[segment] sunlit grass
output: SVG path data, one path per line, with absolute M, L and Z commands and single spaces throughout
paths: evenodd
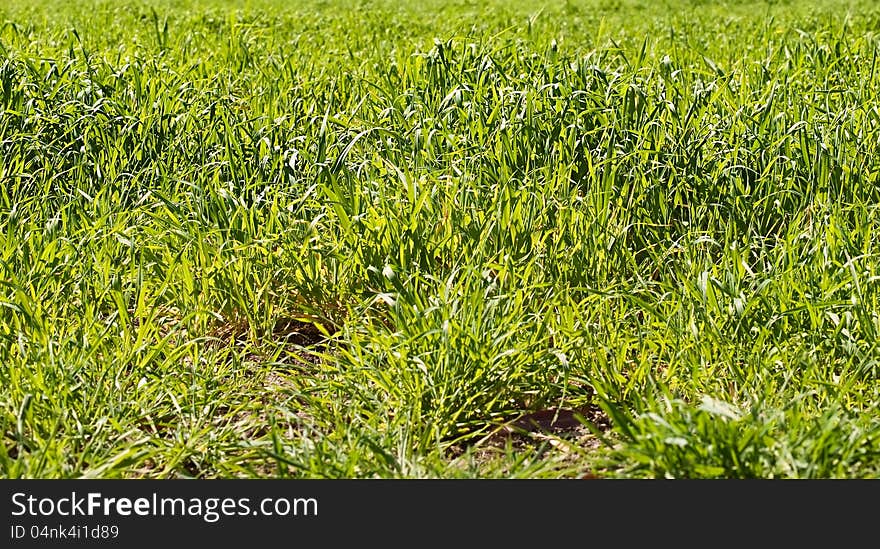
M 7 477 L 560 477 L 875 477 L 880 473 L 878 241 L 880 190 L 880 12 L 869 2 L 655 2 L 578 0 L 565 2 L 273 2 L 36 2 L 13 0 L 0 8 L 0 474 Z M 581 429 L 511 434 L 503 426 L 526 413 L 592 409 Z

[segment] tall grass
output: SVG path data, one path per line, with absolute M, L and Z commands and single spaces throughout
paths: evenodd
M 13 0 L 0 7 L 0 475 L 8 477 L 570 477 L 876 477 L 880 471 L 878 253 L 880 154 L 880 12 L 869 2 L 645 2 L 625 1 L 512 2 L 261 1 L 243 5 L 212 0 L 38 3 Z M 585 425 L 569 432 L 509 432 L 516 417 L 574 410 Z

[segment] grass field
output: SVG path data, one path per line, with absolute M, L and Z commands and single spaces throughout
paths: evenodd
M 870 1 L 817 0 L 800 2 L 432 0 L 176 1 L 7 0 L 0 5 L 0 477 L 725 477 L 880 477 L 880 66 L 880 9 Z

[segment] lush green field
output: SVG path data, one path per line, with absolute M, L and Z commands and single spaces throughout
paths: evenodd
M 880 310 L 880 10 L 870 1 L 757 2 L 568 0 L 551 2 L 338 0 L 293 2 L 8 0 L 0 4 L 0 476 L 11 477 L 875 477 L 880 476 Z

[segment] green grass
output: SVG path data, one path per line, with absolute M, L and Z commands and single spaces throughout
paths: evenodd
M 865 1 L 756 2 L 567 0 L 563 2 L 331 0 L 237 2 L 148 0 L 45 2 L 8 0 L 0 5 L 0 476 L 9 477 L 647 477 L 880 477 L 880 314 L 880 9 Z M 506 435 L 503 427 L 523 414 L 548 414 L 547 410 L 578 410 L 582 428 Z

